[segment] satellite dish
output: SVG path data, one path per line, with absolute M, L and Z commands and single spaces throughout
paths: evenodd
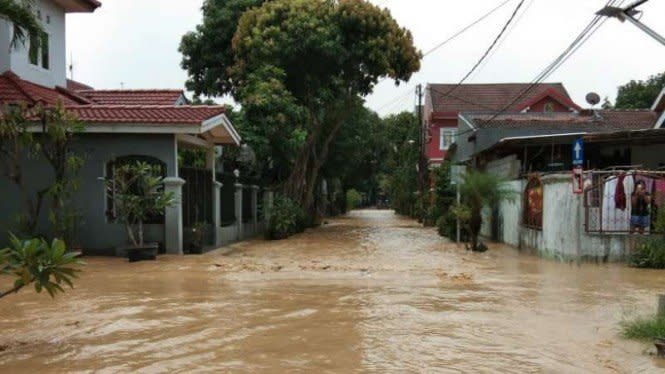
M 599 95 L 597 93 L 593 92 L 590 93 L 586 95 L 586 102 L 592 106 L 594 106 L 600 103 L 601 99 Z

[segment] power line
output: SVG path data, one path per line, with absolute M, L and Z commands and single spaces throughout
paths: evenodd
M 567 48 L 551 63 L 532 80 L 530 85 L 516 96 L 512 101 L 497 112 L 489 119 L 487 121 L 491 121 L 507 111 L 539 84 L 550 76 L 555 71 L 563 65 L 580 47 L 586 43 L 593 34 L 604 24 L 605 20 L 601 21 L 601 16 L 595 16 L 588 25 L 584 28 Z M 617 0 L 609 0 L 607 6 L 614 4 Z M 625 1 L 623 0 L 618 4 L 621 4 Z
M 423 54 L 423 58 L 425 58 L 444 46 L 457 38 L 493 14 L 513 0 L 505 0 L 497 6 L 489 11 L 448 38 L 435 46 Z M 384 109 L 391 106 L 397 101 L 398 101 L 407 95 L 405 94 L 399 94 L 401 95 L 380 106 L 376 111 L 379 112 Z M 384 78 L 379 81 L 380 84 L 388 78 Z M 412 86 L 409 90 L 409 93 L 413 88 Z
M 423 57 L 426 57 L 447 44 L 461 35 L 497 11 L 502 8 L 506 5 L 513 0 L 506 0 L 485 14 L 450 37 L 424 53 Z

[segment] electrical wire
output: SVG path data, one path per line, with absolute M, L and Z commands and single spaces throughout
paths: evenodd
M 531 84 L 500 110 L 486 121 L 490 122 L 513 107 L 517 102 L 523 98 L 536 87 L 562 66 L 575 52 L 581 48 L 600 27 L 605 23 L 606 19 L 601 20 L 603 17 L 596 15 L 591 21 L 578 35 L 568 47 L 552 62 L 535 77 L 531 82 Z M 605 6 L 611 6 L 616 3 L 616 0 L 610 0 Z M 625 1 L 621 0 L 619 5 Z
M 458 31 L 442 42 L 433 47 L 423 54 L 423 58 L 427 57 L 436 51 L 457 38 L 499 10 L 513 0 L 505 0 L 497 6 L 484 14 L 480 17 Z M 401 100 L 405 95 L 400 93 L 400 96 L 390 100 L 390 101 L 383 104 L 375 112 L 379 112 L 384 109 L 393 105 L 397 101 Z M 381 83 L 389 78 L 383 78 L 377 83 Z M 409 91 L 414 88 L 412 86 Z

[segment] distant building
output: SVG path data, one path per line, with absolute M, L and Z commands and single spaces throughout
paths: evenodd
M 500 84 L 428 84 L 426 89 L 423 116 L 423 130 L 428 141 L 424 150 L 425 156 L 430 166 L 435 166 L 441 163 L 446 157 L 450 148 L 457 141 L 458 121 L 460 113 L 481 113 L 496 112 L 506 109 L 506 113 L 577 113 L 582 109 L 573 102 L 562 83 L 544 83 L 533 86 L 528 83 L 502 83 Z

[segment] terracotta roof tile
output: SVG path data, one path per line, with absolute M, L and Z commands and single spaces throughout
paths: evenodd
M 76 106 L 68 106 L 66 110 L 78 116 L 80 120 L 90 124 L 103 123 L 157 124 L 187 125 L 192 124 L 200 125 L 203 122 L 218 115 L 225 113 L 225 108 L 222 106 L 152 106 L 94 105 L 80 105 Z
M 529 88 L 529 82 L 501 84 L 463 84 L 455 89 L 447 96 L 457 85 L 453 84 L 430 84 L 428 93 L 432 99 L 433 111 L 441 113 L 448 112 L 467 112 L 492 110 L 497 111 L 501 110 Z M 555 90 L 564 98 L 572 102 L 568 93 L 562 83 L 543 83 L 537 85 L 507 110 L 515 112 L 520 110 L 524 103 L 535 97 L 539 96 L 549 90 Z
M 67 89 L 72 91 L 89 90 L 93 90 L 93 87 L 77 81 L 69 79 L 67 79 Z
M 98 104 L 105 105 L 175 105 L 183 94 L 183 90 L 77 90 L 79 94 Z
M 49 105 L 55 105 L 59 100 L 65 105 L 76 105 L 89 103 L 89 100 L 83 98 L 68 90 L 60 87 L 50 88 L 32 83 L 28 81 L 20 79 L 17 75 L 10 71 L 8 71 L 0 75 L 0 104 L 8 104 L 24 103 L 35 104 L 40 102 Z
M 504 114 L 490 120 L 494 114 L 483 114 L 477 113 L 464 115 L 468 118 L 472 119 L 475 126 L 480 128 L 511 129 L 519 128 L 540 129 L 549 129 L 565 131 L 583 131 L 598 132 L 624 130 L 652 129 L 657 119 L 657 113 L 647 110 L 600 110 L 595 112 L 587 111 L 581 113 L 522 113 Z

